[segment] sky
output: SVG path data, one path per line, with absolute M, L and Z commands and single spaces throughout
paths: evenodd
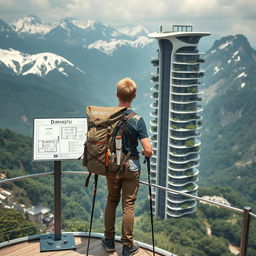
M 151 31 L 158 31 L 161 24 L 165 30 L 169 30 L 172 25 L 176 24 L 193 25 L 193 30 L 209 32 L 212 34 L 211 39 L 213 41 L 223 36 L 239 34 L 244 34 L 255 49 L 256 45 L 256 5 L 255 0 L 158 0 L 0 0 L 0 18 L 7 22 L 11 22 L 20 17 L 33 14 L 46 21 L 52 21 L 61 19 L 67 17 L 77 18 L 81 20 L 86 20 L 90 19 L 102 22 L 112 26 L 127 25 L 143 25 Z

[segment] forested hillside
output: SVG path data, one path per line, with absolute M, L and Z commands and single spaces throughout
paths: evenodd
M 181 218 L 176 218 L 165 220 L 156 219 L 154 224 L 156 241 L 157 246 L 173 252 L 178 255 L 217 256 L 225 256 L 232 255 L 228 249 L 231 244 L 239 248 L 242 216 L 233 213 L 226 210 L 199 203 L 197 213 L 193 216 Z M 0 129 L 0 161 L 1 165 L 0 169 L 0 173 L 5 173 L 8 178 L 34 173 L 44 172 L 53 170 L 53 163 L 49 162 L 32 163 L 32 138 L 19 135 L 7 129 Z M 92 189 L 92 185 L 86 190 L 84 186 L 85 175 L 62 175 L 62 226 L 65 231 L 88 231 L 88 225 L 90 216 Z M 33 205 L 43 205 L 53 209 L 53 177 L 43 177 L 7 183 L 3 187 L 14 192 L 15 200 L 28 206 Z M 149 202 L 147 198 L 147 188 L 141 185 L 136 206 L 135 239 L 151 244 L 151 234 L 149 208 Z M 210 196 L 217 195 L 227 199 L 231 204 L 241 208 L 248 202 L 230 187 L 209 187 L 207 188 L 200 188 L 200 196 L 208 195 Z M 93 227 L 93 231 L 103 233 L 103 213 L 106 197 L 106 190 L 104 178 L 100 177 L 96 203 Z M 17 227 L 32 225 L 21 214 L 2 209 L 1 219 L 2 217 L 4 225 L 0 226 L 0 233 L 4 232 L 13 225 Z M 256 242 L 254 238 L 256 235 L 256 222 L 252 221 L 249 246 L 249 256 L 256 255 Z M 63 161 L 63 171 L 72 171 L 85 170 L 79 161 L 67 162 Z M 16 232 L 12 234 L 11 238 L 32 234 L 39 231 L 35 228 L 27 229 L 27 232 Z M 121 210 L 119 206 L 117 217 L 117 235 L 120 235 L 121 225 Z M 143 170 L 141 179 L 146 180 L 146 170 Z M 10 217 L 10 214 L 19 220 L 19 225 Z M 2 242 L 7 239 L 7 236 L 0 236 Z M 253 204 L 250 205 L 255 208 Z

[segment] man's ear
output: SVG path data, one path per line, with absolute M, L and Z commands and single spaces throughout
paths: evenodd
M 136 92 L 133 97 L 133 100 L 136 96 Z

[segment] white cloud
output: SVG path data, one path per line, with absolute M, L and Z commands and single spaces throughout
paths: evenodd
M 34 14 L 45 20 L 54 20 L 66 17 L 75 17 L 84 20 L 92 19 L 101 21 L 111 25 L 120 25 L 131 24 L 151 26 L 157 26 L 162 25 L 169 27 L 174 24 L 190 24 L 194 26 L 196 30 L 206 31 L 210 31 L 214 34 L 220 36 L 242 33 L 249 37 L 250 42 L 256 41 L 255 23 L 256 17 L 256 7 L 255 0 L 185 0 L 181 1 L 171 0 L 85 0 L 67 0 L 63 1 L 57 0 L 0 0 L 0 17 L 8 22 L 25 15 Z

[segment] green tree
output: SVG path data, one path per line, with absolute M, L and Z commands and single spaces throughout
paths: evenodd
M 202 250 L 206 255 L 213 256 L 229 256 L 233 255 L 229 252 L 228 247 L 228 245 L 226 241 L 220 238 L 219 238 L 212 236 L 210 237 L 205 237 L 201 239 L 198 243 L 198 249 Z
M 35 224 L 28 220 L 25 216 L 18 212 L 12 209 L 4 209 L 0 208 L 0 242 L 2 242 L 13 239 L 30 235 L 33 235 L 39 232 L 38 228 Z M 7 231 L 12 231 L 10 230 L 14 230 L 13 232 L 9 232 Z

